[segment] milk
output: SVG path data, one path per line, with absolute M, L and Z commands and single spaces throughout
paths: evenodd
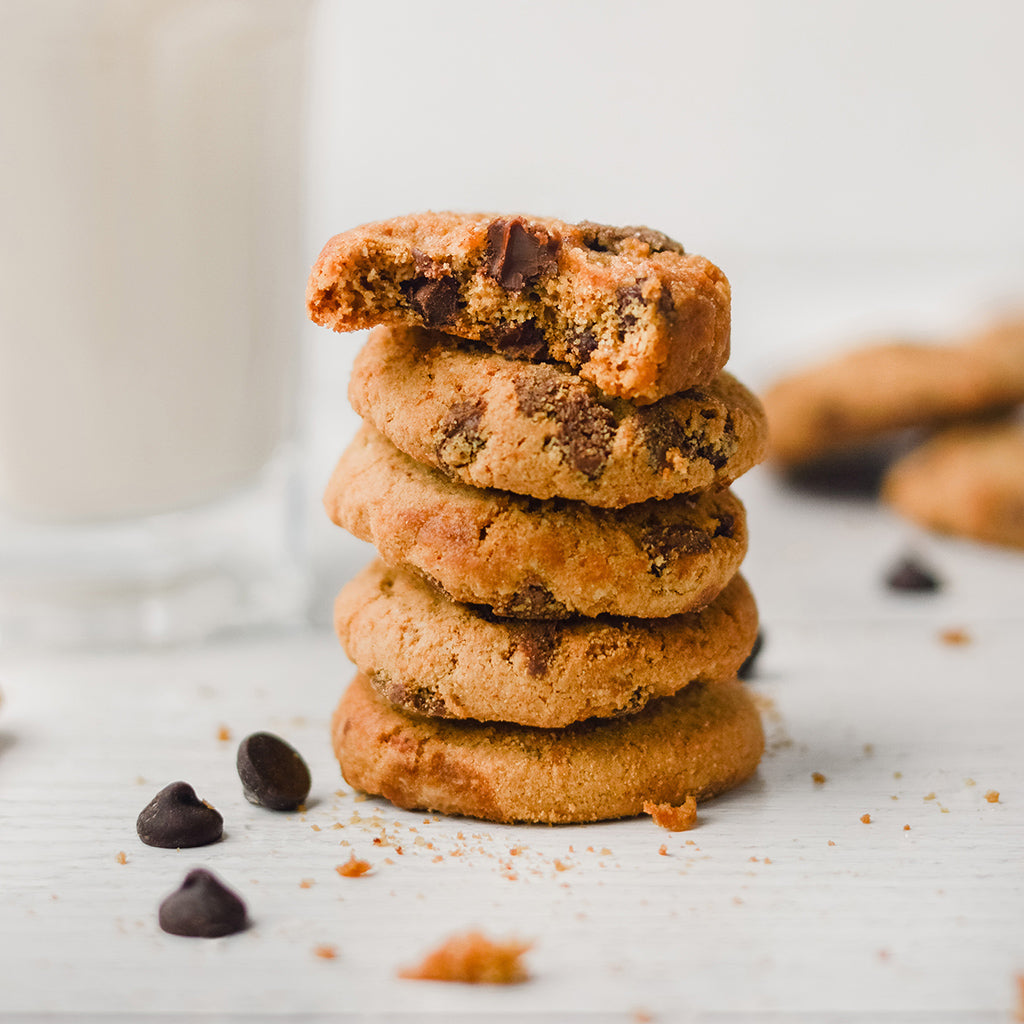
M 306 263 L 299 245 L 308 0 L 3 0 L 0 17 L 0 645 L 78 646 L 201 639 L 221 631 L 301 619 L 305 589 L 295 434 Z
M 36 523 L 90 523 L 189 508 L 234 492 L 260 472 L 285 438 L 293 421 L 303 276 L 298 239 L 305 0 L 5 0 L 0 55 L 0 194 L 0 512 Z

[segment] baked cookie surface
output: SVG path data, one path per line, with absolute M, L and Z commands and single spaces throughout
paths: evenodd
M 606 396 L 563 365 L 510 360 L 472 343 L 454 344 L 452 338 L 424 328 L 378 328 L 355 359 L 348 396 L 355 409 L 407 455 L 471 486 L 506 490 L 542 499 L 561 497 L 605 507 L 616 507 L 729 484 L 763 458 L 768 426 L 759 400 L 726 371 L 710 383 L 644 406 Z
M 940 432 L 890 467 L 883 481 L 882 497 L 892 508 L 928 529 L 1024 550 L 1024 421 L 1011 419 L 996 422 L 964 424 Z
M 377 694 L 361 673 L 348 688 L 332 718 L 332 742 L 346 783 L 369 794 L 380 795 L 399 807 L 465 815 L 497 822 L 573 823 L 619 818 L 642 814 L 644 802 L 680 804 L 689 796 L 703 800 L 735 786 L 754 773 L 765 745 L 759 714 L 743 685 L 735 681 L 690 685 L 676 695 L 653 701 L 636 714 L 618 718 L 592 720 L 554 731 L 499 723 L 462 722 L 407 716 Z
M 797 465 L 904 428 L 934 426 L 949 420 L 993 412 L 1024 402 L 1024 319 L 1004 321 L 957 344 L 944 345 L 895 342 L 856 349 L 786 377 L 764 392 L 762 397 L 770 426 L 770 457 L 782 466 Z
M 715 379 L 729 356 L 731 292 L 725 275 L 705 258 L 690 254 L 666 235 L 641 227 L 622 228 L 533 217 L 428 212 L 361 226 L 328 240 L 312 269 L 305 298 L 312 321 L 340 332 L 384 325 L 428 326 L 458 337 L 481 340 L 503 354 L 520 359 L 554 360 L 568 364 L 607 394 L 648 402 Z
M 743 578 L 736 575 L 715 601 L 700 611 L 658 619 L 599 618 L 552 621 L 497 619 L 472 606 L 457 603 L 413 574 L 388 567 L 378 559 L 341 589 L 334 606 L 335 629 L 349 658 L 387 701 L 408 711 L 432 717 L 507 722 L 554 729 L 587 718 L 633 713 L 657 697 L 673 694 L 691 682 L 733 679 L 757 638 L 758 616 L 753 596 Z
M 747 548 L 746 518 L 742 504 L 728 489 L 647 502 L 622 509 L 604 509 L 558 499 L 543 501 L 496 490 L 482 490 L 452 481 L 403 454 L 366 422 L 336 464 L 323 500 L 329 518 L 359 538 L 373 544 L 386 564 L 407 567 L 433 581 L 456 601 L 487 605 L 499 616 L 546 619 L 607 614 L 659 618 L 698 609 L 712 602 L 738 570 Z

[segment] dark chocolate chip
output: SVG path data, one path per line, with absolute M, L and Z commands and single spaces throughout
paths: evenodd
M 187 874 L 180 888 L 168 896 L 160 905 L 158 918 L 161 929 L 171 934 L 191 937 L 214 938 L 240 932 L 247 927 L 247 913 L 245 903 L 208 870 L 197 868 Z
M 523 655 L 527 674 L 533 678 L 540 678 L 545 675 L 558 648 L 560 631 L 554 623 L 542 621 L 522 625 L 518 628 L 515 637 L 515 649 Z
M 550 619 L 568 617 L 568 608 L 543 586 L 531 584 L 514 594 L 500 606 L 495 606 L 493 610 L 498 616 L 526 619 Z
M 932 570 L 913 557 L 906 556 L 893 565 L 886 575 L 885 581 L 888 588 L 895 591 L 912 592 L 935 592 L 941 589 L 941 580 Z
M 373 688 L 390 703 L 415 713 L 431 718 L 450 717 L 444 701 L 433 691 L 423 686 L 411 688 L 396 680 L 388 672 L 376 671 L 369 676 Z
M 551 236 L 542 228 L 528 227 L 521 218 L 510 220 L 497 220 L 489 225 L 487 233 L 486 273 L 508 291 L 521 291 L 526 283 L 556 267 L 559 240 Z
M 544 360 L 547 356 L 547 344 L 543 332 L 533 319 L 520 324 L 511 325 L 491 333 L 487 340 L 490 345 L 509 358 L 527 360 Z
M 635 310 L 637 305 L 644 305 L 642 295 L 642 286 L 645 279 L 640 279 L 633 284 L 617 288 L 616 295 L 620 324 L 620 331 L 624 332 L 632 328 L 638 320 L 638 314 Z
M 715 537 L 723 537 L 730 539 L 734 536 L 735 524 L 735 516 L 729 513 L 724 513 L 716 517 L 717 525 L 714 532 Z
M 220 840 L 223 833 L 223 819 L 220 813 L 208 804 L 198 798 L 192 786 L 185 782 L 179 781 L 170 784 L 157 793 L 138 816 L 136 825 L 139 838 L 147 845 L 169 849 L 197 847 L 211 844 Z
M 587 386 L 576 380 L 566 380 L 547 367 L 538 367 L 533 373 L 525 373 L 515 383 L 518 409 L 526 416 L 540 415 L 554 419 L 556 423 L 555 440 L 571 466 L 591 479 L 595 479 L 606 466 L 615 436 L 615 418 L 613 413 L 594 398 Z
M 640 410 L 638 417 L 641 425 L 640 430 L 647 453 L 648 463 L 656 471 L 662 471 L 670 465 L 669 453 L 676 451 L 689 458 L 698 457 L 704 459 L 716 470 L 721 469 L 728 461 L 726 450 L 731 450 L 735 445 L 735 439 L 730 420 L 725 426 L 725 435 L 718 445 L 702 443 L 700 438 L 695 436 L 670 413 L 655 405 Z
M 454 318 L 458 307 L 459 289 L 456 279 L 450 275 L 436 278 L 419 277 L 403 282 L 401 288 L 412 306 L 421 315 L 426 326 L 431 327 L 439 327 L 450 323 Z
M 293 810 L 305 801 L 311 786 L 311 777 L 308 767 L 298 752 L 278 736 L 267 732 L 258 732 L 247 737 L 239 745 L 236 764 L 245 796 L 251 803 L 271 809 L 284 811 Z
M 658 579 L 673 560 L 680 555 L 702 554 L 711 550 L 711 540 L 705 532 L 697 528 L 678 524 L 667 524 L 662 526 L 652 527 L 645 531 L 642 542 L 651 562 L 649 572 Z
M 737 674 L 739 679 L 745 680 L 751 678 L 755 673 L 756 662 L 764 645 L 764 635 L 763 631 L 759 630 L 752 648 L 750 652 L 738 670 Z
M 598 339 L 592 331 L 581 331 L 566 338 L 565 342 L 567 353 L 571 359 L 575 361 L 575 365 L 579 365 L 587 361 L 598 346 Z
M 486 406 L 482 399 L 477 399 L 472 401 L 462 401 L 452 405 L 439 425 L 437 434 L 438 438 L 435 448 L 435 454 L 442 468 L 462 467 L 471 463 L 485 443 L 480 427 Z
M 590 222 L 582 222 L 576 226 L 581 231 L 583 244 L 592 251 L 620 253 L 624 240 L 631 239 L 638 240 L 647 245 L 652 253 L 670 251 L 685 255 L 684 247 L 663 233 L 641 226 L 614 227 Z

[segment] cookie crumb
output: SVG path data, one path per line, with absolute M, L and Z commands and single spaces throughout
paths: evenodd
M 223 725 L 219 727 L 217 734 L 217 739 L 222 742 L 228 742 L 233 738 L 229 728 Z
M 668 851 L 666 845 L 662 844 L 659 848 L 658 853 L 662 856 L 668 856 Z
M 359 877 L 364 875 L 371 870 L 371 865 L 368 861 L 356 858 L 355 853 L 352 852 L 348 861 L 336 867 L 337 873 L 344 877 Z M 401 848 L 396 846 L 396 853 L 402 854 Z
M 994 790 L 988 790 L 984 795 L 985 800 L 990 803 L 998 803 L 1000 795 L 998 791 Z
M 903 827 L 904 832 L 905 831 L 909 831 L 911 830 L 911 826 L 909 824 L 905 824 Z
M 327 960 L 332 960 L 337 958 L 338 954 L 336 947 L 326 944 L 322 944 L 314 947 L 313 952 L 316 957 Z
M 923 800 L 927 802 L 929 801 L 933 801 L 937 798 L 934 790 L 923 797 Z
M 669 831 L 678 832 L 692 829 L 697 824 L 697 810 L 696 801 L 693 795 L 688 795 L 682 805 L 662 804 L 655 804 L 646 800 L 643 805 L 644 812 L 650 815 L 655 824 Z
M 314 880 L 309 878 L 305 878 L 300 881 L 299 886 L 300 888 L 307 889 L 312 888 L 314 884 Z
M 872 820 L 869 813 L 865 813 L 859 819 L 862 823 L 866 824 L 870 824 Z
M 828 846 L 834 846 L 836 845 L 834 841 L 830 840 L 828 840 Z
M 814 783 L 820 785 L 826 783 L 826 776 L 820 772 L 816 771 L 811 773 L 811 777 Z
M 528 975 L 520 961 L 521 956 L 532 947 L 532 943 L 515 940 L 500 942 L 492 941 L 478 931 L 471 931 L 450 938 L 425 956 L 418 966 L 399 969 L 398 976 L 405 979 L 430 980 L 476 984 L 515 984 L 527 980 Z
M 941 631 L 939 635 L 942 642 L 948 645 L 955 646 L 962 646 L 970 643 L 971 639 L 967 631 L 961 628 L 948 628 Z
M 127 863 L 127 856 L 125 851 L 119 851 L 116 857 L 117 863 L 123 865 Z

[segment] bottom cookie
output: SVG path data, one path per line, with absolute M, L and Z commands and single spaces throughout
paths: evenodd
M 709 684 L 693 683 L 674 696 L 655 700 L 635 715 L 607 720 L 591 720 L 561 729 L 543 729 L 512 725 L 416 718 L 400 712 L 378 695 L 364 675 L 358 674 L 333 715 L 332 736 L 334 749 L 347 784 L 368 793 L 382 796 L 401 808 L 427 810 L 504 822 L 569 823 L 621 818 L 641 814 L 644 802 L 680 804 L 690 795 L 700 800 L 725 792 L 753 774 L 764 749 L 764 735 L 759 715 L 744 686 L 737 681 Z

